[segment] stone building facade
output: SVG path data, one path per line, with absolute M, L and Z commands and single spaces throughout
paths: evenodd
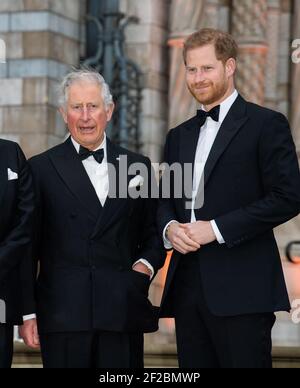
M 240 45 L 240 55 L 236 80 L 238 89 L 244 97 L 252 101 L 280 111 L 287 115 L 292 125 L 293 134 L 300 157 L 300 65 L 292 62 L 292 42 L 300 37 L 300 0 L 120 0 L 120 11 L 139 18 L 138 23 L 129 26 L 126 31 L 126 47 L 128 56 L 138 64 L 143 74 L 143 88 L 141 136 L 144 152 L 155 162 L 161 161 L 164 141 L 168 129 L 193 116 L 197 108 L 185 85 L 185 72 L 182 60 L 182 43 L 185 37 L 201 27 L 216 27 L 232 33 Z M 63 141 L 66 134 L 66 129 L 57 111 L 56 91 L 59 81 L 72 65 L 77 65 L 85 50 L 84 18 L 88 0 L 0 0 L 0 42 L 5 42 L 6 52 L 6 63 L 0 63 L 0 137 L 12 139 L 20 143 L 28 157 Z M 287 242 L 300 239 L 300 222 L 299 217 L 276 230 L 277 237 L 284 259 L 284 248 Z M 164 273 L 162 273 L 154 286 L 153 297 L 158 301 Z

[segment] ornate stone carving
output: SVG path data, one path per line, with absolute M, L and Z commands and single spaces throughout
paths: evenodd
M 279 62 L 279 47 L 278 43 L 280 40 L 280 17 L 281 13 L 280 4 L 280 0 L 268 0 L 267 32 L 267 40 L 269 48 L 267 56 L 266 65 L 265 92 L 265 103 L 269 108 L 274 109 L 278 109 L 278 84 Z
M 233 0 L 232 21 L 232 31 L 239 44 L 240 50 L 239 67 L 237 77 L 237 86 L 240 92 L 249 100 L 258 103 L 263 104 L 265 99 L 265 81 L 266 57 L 268 48 L 266 42 L 267 18 L 267 0 L 255 0 L 251 1 L 245 0 Z

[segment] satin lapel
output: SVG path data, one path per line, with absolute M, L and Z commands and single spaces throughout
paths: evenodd
M 248 121 L 248 117 L 246 115 L 246 102 L 240 95 L 233 105 L 225 119 L 220 129 L 213 145 L 205 166 L 204 173 L 204 184 L 206 185 L 213 171 L 213 170 L 221 156 L 244 124 Z
M 8 182 L 7 161 L 7 156 L 5 152 L 4 151 L 4 147 L 0 145 L 0 204 L 5 193 L 5 191 L 7 187 Z
M 55 168 L 60 176 L 74 196 L 83 204 L 93 219 L 97 220 L 101 208 L 101 204 L 98 198 L 94 188 L 74 147 L 71 141 L 71 137 L 54 153 L 50 154 L 50 158 Z
M 107 198 L 102 211 L 98 219 L 93 235 L 93 237 L 102 233 L 118 218 L 123 207 L 128 203 L 128 199 L 122 199 L 118 198 L 119 186 L 120 155 L 119 148 L 112 143 L 107 137 L 107 160 L 108 164 L 112 167 L 115 173 L 112 173 L 109 166 L 108 172 L 109 176 L 109 188 L 110 192 Z M 113 187 L 116 190 L 112 190 Z
M 191 204 L 193 180 L 194 164 L 197 146 L 200 133 L 200 129 L 197 122 L 196 118 L 190 120 L 182 130 L 180 138 L 180 157 L 180 163 L 184 169 L 183 172 L 183 180 L 182 184 L 183 192 L 183 203 L 186 222 L 189 222 L 191 217 L 191 210 L 187 208 L 187 204 Z M 186 168 L 189 172 L 191 168 L 192 170 L 190 174 L 186 175 Z

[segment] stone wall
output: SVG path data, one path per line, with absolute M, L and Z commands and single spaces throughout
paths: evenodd
M 26 154 L 30 156 L 44 150 L 61 141 L 65 135 L 65 127 L 57 111 L 57 101 L 56 92 L 59 79 L 67 72 L 70 65 L 77 65 L 79 60 L 80 21 L 84 2 L 77 0 L 0 0 L 0 39 L 5 41 L 7 49 L 7 59 L 6 64 L 0 64 L 0 137 L 14 140 L 20 143 Z

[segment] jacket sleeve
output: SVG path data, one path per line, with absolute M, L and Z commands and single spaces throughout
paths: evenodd
M 163 178 L 160 180 L 159 195 L 159 202 L 157 216 L 157 222 L 159 234 L 160 238 L 163 239 L 163 232 L 167 224 L 171 221 L 177 219 L 177 217 L 172 198 L 174 198 L 174 182 L 170 177 L 170 181 L 167 186 L 168 192 L 166 196 L 164 190 L 165 186 L 161 183 Z M 170 166 L 173 164 L 172 156 L 171 155 L 171 150 L 176 153 L 176 146 L 174 140 L 173 131 L 171 130 L 168 135 L 166 141 L 164 152 L 164 163 Z
M 157 184 L 154 171 L 152 167 L 149 159 L 147 157 L 148 185 L 148 197 L 143 199 L 143 205 L 141 218 L 140 243 L 140 247 L 136 261 L 142 258 L 148 261 L 152 266 L 156 273 L 164 264 L 166 255 L 163 246 L 162 241 L 158 233 L 156 222 L 156 216 L 158 203 L 158 199 L 151 195 L 151 189 L 158 185 Z M 156 191 L 154 188 L 153 193 Z

